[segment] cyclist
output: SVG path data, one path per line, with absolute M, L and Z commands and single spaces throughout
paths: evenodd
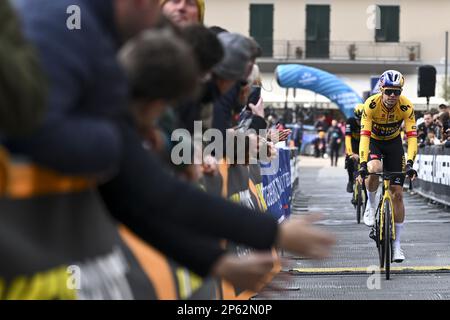
M 413 163 L 417 153 L 417 135 L 414 110 L 412 103 L 405 97 L 401 95 L 405 77 L 400 72 L 393 70 L 387 70 L 381 76 L 379 82 L 381 92 L 368 98 L 364 105 L 361 127 L 360 150 L 360 162 L 359 179 L 367 177 L 367 173 L 382 172 L 381 156 L 384 156 L 384 170 L 394 172 L 404 171 L 413 180 L 418 173 L 413 169 Z M 402 262 L 405 258 L 400 242 L 405 213 L 403 201 L 403 186 L 405 174 L 392 177 L 390 190 L 392 194 L 395 217 L 396 238 L 393 244 L 393 262 Z M 373 226 L 375 221 L 376 203 L 375 198 L 379 183 L 378 176 L 369 176 L 365 183 L 368 193 L 368 203 L 364 216 L 364 221 L 367 226 Z M 400 133 L 403 120 L 405 124 L 405 129 L 408 140 L 408 146 L 407 161 L 405 166 L 405 156 Z
M 354 110 L 354 117 L 347 118 L 346 127 L 345 137 L 346 159 L 346 164 L 345 168 L 347 169 L 348 175 L 347 192 L 353 193 L 354 173 L 357 169 L 357 165 L 356 165 L 359 161 L 359 148 L 360 138 L 361 118 L 364 106 L 364 104 L 357 104 Z

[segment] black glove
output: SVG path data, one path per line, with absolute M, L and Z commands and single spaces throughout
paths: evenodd
M 367 163 L 368 162 L 362 162 L 360 165 L 360 169 L 358 171 L 358 176 L 359 176 L 364 179 L 366 178 L 368 174 Z
M 350 162 L 350 156 L 348 155 L 346 155 L 345 162 L 345 168 L 346 170 L 349 166 Z
M 405 168 L 406 175 L 410 178 L 414 178 L 412 177 L 417 176 L 417 171 L 413 169 L 413 162 L 412 160 L 408 160 L 408 161 Z

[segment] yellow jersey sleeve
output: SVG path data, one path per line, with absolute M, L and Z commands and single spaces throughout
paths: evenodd
M 346 150 L 346 154 L 351 156 L 353 154 L 352 145 L 351 141 L 352 139 L 350 135 L 346 135 L 345 138 L 345 144 Z
M 418 149 L 417 138 L 417 129 L 414 110 L 413 104 L 409 100 L 405 98 L 405 105 L 409 107 L 404 113 L 405 134 L 406 134 L 408 140 L 407 160 L 414 161 L 417 154 Z
M 365 102 L 361 120 L 360 144 L 359 153 L 360 159 L 360 163 L 368 161 L 368 156 L 369 150 L 370 140 L 372 129 L 372 114 L 373 108 L 370 107 L 371 100 L 370 98 Z

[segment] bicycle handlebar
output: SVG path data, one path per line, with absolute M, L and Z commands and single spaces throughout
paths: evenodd
M 406 174 L 406 172 L 383 172 L 379 173 L 369 173 L 366 175 L 372 175 L 381 177 L 384 179 L 390 179 L 391 176 L 396 175 L 402 174 Z M 409 191 L 412 191 L 413 189 L 412 179 L 407 176 L 409 179 Z M 366 179 L 363 179 L 363 183 L 364 181 Z M 364 182 L 363 185 L 365 185 Z

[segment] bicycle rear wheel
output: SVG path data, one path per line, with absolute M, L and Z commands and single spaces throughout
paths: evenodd
M 391 238 L 391 208 L 389 200 L 385 200 L 384 205 L 384 220 L 383 241 L 385 249 L 385 270 L 386 280 L 390 280 L 390 267 L 392 251 Z

